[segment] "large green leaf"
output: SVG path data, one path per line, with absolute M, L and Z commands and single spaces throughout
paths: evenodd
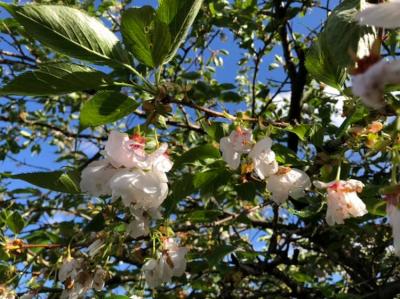
M 77 171 L 70 171 L 66 172 L 60 171 L 56 171 L 52 172 L 43 172 L 25 173 L 7 176 L 13 179 L 19 179 L 27 182 L 42 188 L 48 189 L 54 191 L 66 193 L 76 194 L 80 193 L 80 189 L 79 185 L 80 179 L 80 173 Z
M 80 129 L 82 130 L 88 127 L 93 127 L 113 122 L 122 118 L 127 115 L 131 113 L 138 107 L 138 103 L 131 98 L 117 91 L 100 91 L 88 101 L 84 103 L 81 109 L 80 116 Z
M 168 25 L 159 20 L 156 15 L 156 11 L 150 6 L 144 6 L 140 8 L 131 8 L 127 10 L 122 14 L 121 25 L 121 31 L 125 42 L 135 57 L 141 62 L 150 67 L 156 67 L 162 64 L 168 52 L 171 42 L 171 38 Z
M 224 245 L 219 245 L 207 252 L 206 256 L 209 264 L 210 266 L 214 266 L 218 264 L 224 257 L 234 251 L 235 251 L 236 248 L 235 247 L 231 245 L 227 245 L 223 244 Z
M 0 90 L 0 94 L 30 95 L 33 96 L 49 95 L 64 94 L 84 90 L 97 89 L 109 82 L 107 75 L 92 68 L 76 64 L 68 63 L 50 63 L 41 65 L 39 69 L 37 70 L 26 72 L 22 74 L 6 85 Z
M 193 163 L 193 162 L 207 159 L 211 158 L 212 159 L 217 159 L 221 157 L 219 150 L 213 146 L 209 144 L 205 144 L 207 145 L 202 145 L 191 149 L 183 154 L 176 160 L 175 159 L 174 168 L 177 169 L 183 166 L 184 164 Z
M 160 0 L 159 2 L 160 4 L 157 13 L 158 18 L 164 23 L 168 24 L 172 39 L 172 43 L 167 56 L 164 61 L 165 64 L 172 59 L 175 55 L 181 44 L 185 41 L 186 37 L 189 32 L 190 28 L 194 21 L 201 7 L 203 0 Z
M 330 56 L 329 52 L 325 52 L 321 47 L 319 40 L 318 40 L 312 46 L 307 53 L 306 60 L 305 64 L 308 71 L 316 80 L 324 83 L 335 88 L 340 89 L 344 83 L 346 78 L 346 73 L 344 68 L 334 63 L 334 59 Z
M 328 18 L 324 29 L 319 36 L 315 43 L 310 49 L 307 55 L 306 66 L 315 79 L 336 88 L 340 88 L 344 83 L 346 76 L 346 68 L 350 66 L 354 63 L 350 53 L 353 53 L 360 57 L 368 54 L 375 37 L 375 32 L 372 27 L 360 26 L 355 20 L 355 16 L 361 8 L 363 0 L 345 0 L 335 8 Z
M 77 9 L 69 7 L 56 5 L 26 5 L 22 6 L 7 6 L 8 10 L 33 38 L 56 51 L 79 59 L 86 60 L 98 63 L 110 63 L 114 60 L 121 62 L 126 62 L 127 58 L 116 35 L 98 20 Z
M 9 228 L 16 234 L 20 233 L 24 227 L 25 225 L 24 219 L 22 217 L 19 212 L 15 211 L 10 215 L 8 216 L 6 222 Z

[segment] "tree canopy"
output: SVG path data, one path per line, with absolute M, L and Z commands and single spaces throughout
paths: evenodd
M 400 292 L 399 256 L 400 252 L 399 167 L 400 123 L 397 115 L 400 107 L 397 92 L 400 81 L 397 46 L 398 4 L 386 3 L 371 7 L 363 0 L 324 1 L 229 0 L 170 0 L 148 1 L 40 0 L 0 3 L 0 226 L 0 299 L 25 298 L 108 298 L 395 298 Z

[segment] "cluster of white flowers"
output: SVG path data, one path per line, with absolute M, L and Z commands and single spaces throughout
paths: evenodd
M 16 294 L 15 291 L 10 290 L 4 286 L 2 285 L 0 285 L 0 299 L 14 299 L 16 298 Z
M 59 281 L 64 283 L 65 289 L 62 293 L 60 297 L 62 299 L 75 299 L 79 298 L 92 288 L 98 291 L 100 291 L 104 288 L 107 272 L 98 266 L 94 271 L 89 271 L 86 263 L 82 259 L 66 258 L 63 263 L 59 271 L 58 275 Z
M 357 180 L 351 179 L 346 181 L 340 180 L 336 180 L 328 183 L 324 183 L 319 181 L 315 181 L 314 184 L 317 188 L 323 189 L 327 189 L 327 197 L 328 205 L 326 217 L 326 221 L 328 225 L 343 224 L 345 219 L 352 217 L 360 217 L 367 214 L 366 204 L 358 197 L 357 193 L 363 192 L 362 191 L 364 184 Z
M 156 219 L 162 218 L 158 209 L 167 196 L 168 192 L 168 181 L 166 173 L 172 168 L 173 164 L 166 153 L 168 148 L 167 144 L 161 144 L 159 148 L 150 154 L 146 153 L 145 148 L 146 139 L 139 135 L 135 134 L 131 138 L 126 134 L 115 131 L 111 131 L 103 153 L 105 159 L 90 163 L 83 171 L 80 185 L 83 192 L 86 192 L 94 196 L 111 195 L 114 200 L 121 198 L 125 207 L 129 208 L 133 219 L 126 229 L 134 239 L 135 238 L 149 234 L 149 226 L 151 218 Z
M 154 288 L 164 283 L 171 281 L 173 276 L 180 276 L 184 274 L 186 267 L 186 263 L 185 256 L 188 251 L 187 247 L 179 247 L 173 238 L 168 238 L 163 241 L 163 249 L 158 254 L 157 259 L 150 259 L 143 265 L 142 270 L 144 272 L 145 278 L 147 283 L 150 288 Z
M 229 137 L 225 137 L 220 140 L 220 148 L 222 152 L 223 158 L 231 169 L 237 169 L 240 164 L 241 154 L 247 153 L 252 160 L 255 174 L 261 179 L 267 181 L 267 188 L 272 194 L 271 199 L 278 204 L 284 203 L 289 197 L 298 198 L 305 195 L 305 190 L 311 186 L 311 182 L 307 174 L 300 170 L 287 167 L 279 167 L 275 157 L 275 153 L 271 150 L 272 140 L 268 137 L 259 141 L 254 145 L 253 138 L 251 130 L 245 129 L 238 127 L 236 130 L 232 131 Z

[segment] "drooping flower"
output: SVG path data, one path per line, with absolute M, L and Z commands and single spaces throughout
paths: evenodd
M 184 274 L 186 267 L 186 261 L 185 256 L 189 250 L 185 247 L 179 247 L 175 240 L 171 238 L 169 238 L 164 241 L 164 248 L 166 252 L 163 257 L 167 260 L 167 264 L 171 267 L 172 267 L 172 272 L 173 276 L 177 276 L 178 277 Z
M 188 251 L 186 247 L 179 247 L 173 239 L 170 238 L 163 241 L 163 251 L 159 254 L 158 259 L 150 259 L 143 265 L 142 270 L 144 272 L 145 278 L 147 283 L 150 288 L 154 288 L 164 283 L 169 282 L 173 276 L 179 276 L 183 275 L 186 267 L 186 263 L 185 256 Z
M 384 100 L 384 89 L 387 84 L 396 84 L 400 83 L 400 61 L 393 61 L 379 60 L 371 65 L 367 65 L 365 71 L 364 66 L 361 71 L 356 71 L 352 77 L 352 91 L 355 96 L 359 96 L 364 105 L 377 110 L 382 109 L 386 104 Z M 364 58 L 368 60 L 368 57 Z
M 146 210 L 152 208 L 158 208 L 166 198 L 168 193 L 168 180 L 165 174 L 155 171 L 144 171 L 140 169 L 129 170 L 127 169 L 123 169 L 116 173 L 110 180 L 110 186 L 112 190 L 112 197 L 115 199 L 121 197 L 124 205 L 129 208 L 133 205 L 135 209 L 142 208 Z
M 254 170 L 256 174 L 260 179 L 264 179 L 277 172 L 278 170 L 278 164 L 275 159 L 275 153 L 271 149 L 272 144 L 272 140 L 268 137 L 266 137 L 256 143 L 250 152 L 248 157 L 252 158 L 254 166 Z
M 228 165 L 232 169 L 236 169 L 239 167 L 240 163 L 241 154 L 247 153 L 251 150 L 252 144 L 252 131 L 248 129 L 244 129 L 239 127 L 235 130 L 227 137 L 223 137 L 220 141 L 220 148 L 224 160 Z
M 68 279 L 74 280 L 79 272 L 80 262 L 79 260 L 71 258 L 66 258 L 63 262 L 62 266 L 61 266 L 59 271 L 58 276 L 60 282 L 64 282 Z
M 317 188 L 323 189 L 327 188 L 327 197 L 328 205 L 326 219 L 328 225 L 343 224 L 345 219 L 352 217 L 360 217 L 367 214 L 366 204 L 358 197 L 357 193 L 361 192 L 365 184 L 357 180 L 351 179 L 346 181 L 340 180 L 336 180 L 328 183 L 324 183 L 319 181 L 315 181 L 314 184 Z
M 371 4 L 357 15 L 357 18 L 360 24 L 366 25 L 370 25 L 378 27 L 387 28 L 395 28 L 400 27 L 400 1 L 390 1 L 388 2 L 380 3 L 375 5 Z
M 289 167 L 279 167 L 278 171 L 274 174 L 270 175 L 267 181 L 267 188 L 272 194 L 271 199 L 278 204 L 284 203 L 288 198 L 290 196 L 294 198 L 298 198 L 305 195 L 305 190 L 311 186 L 311 182 L 309 176 L 303 171 L 297 169 L 293 169 Z
M 76 299 L 81 297 L 88 291 L 93 288 L 99 291 L 104 287 L 107 272 L 99 267 L 98 266 L 94 272 L 87 268 L 87 264 L 81 259 L 66 258 L 64 261 L 59 271 L 59 280 L 65 284 L 65 288 L 60 296 L 61 299 Z
M 127 226 L 127 233 L 133 238 L 137 238 L 141 236 L 145 236 L 149 234 L 150 233 L 150 229 L 149 227 L 151 219 L 162 219 L 161 213 L 158 209 L 152 208 L 147 210 L 141 209 L 136 209 L 132 207 L 131 212 L 135 219 L 130 222 Z
M 388 193 L 384 194 L 384 199 L 386 202 L 386 210 L 388 219 L 392 229 L 394 251 L 397 256 L 400 256 L 400 209 L 398 208 L 400 201 L 400 193 L 399 186 L 394 186 L 394 188 L 389 188 L 391 189 Z
M 94 274 L 93 279 L 93 287 L 96 291 L 100 291 L 104 288 L 107 275 L 107 272 L 101 268 L 97 268 Z
M 80 187 L 82 192 L 86 192 L 94 196 L 111 195 L 112 192 L 109 183 L 110 178 L 115 174 L 118 170 L 111 165 L 107 160 L 92 161 L 82 172 L 81 177 Z

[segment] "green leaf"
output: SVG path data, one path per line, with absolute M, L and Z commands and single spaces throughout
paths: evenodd
M 300 124 L 302 125 L 292 126 L 288 126 L 283 130 L 291 132 L 297 135 L 300 140 L 305 141 L 312 127 L 312 125 L 304 124 Z
M 175 160 L 174 164 L 174 168 L 177 169 L 181 167 L 185 164 L 192 163 L 196 161 L 199 161 L 211 158 L 212 159 L 219 159 L 221 156 L 219 150 L 213 146 L 209 144 L 205 144 L 207 145 L 202 145 L 191 149 L 180 156 L 179 158 Z
M 323 46 L 323 50 L 329 52 L 330 56 L 335 60 L 333 62 L 341 67 L 347 67 L 353 64 L 354 62 L 351 56 L 350 52 L 356 53 L 359 58 L 369 53 L 369 51 L 376 36 L 376 33 L 372 26 L 360 26 L 356 20 L 356 16 L 362 8 L 363 0 L 345 0 L 334 9 L 328 18 L 323 32 L 319 37 Z
M 138 103 L 131 98 L 119 92 L 115 91 L 100 91 L 88 101 L 84 103 L 81 109 L 80 116 L 80 129 L 82 130 L 88 127 L 93 127 L 113 122 L 118 120 L 131 113 L 138 107 Z
M 168 52 L 168 54 L 164 61 L 165 64 L 170 61 L 174 57 L 180 46 L 184 42 L 197 15 L 202 5 L 203 0 L 160 0 L 159 2 L 160 4 L 157 13 L 158 19 L 169 26 L 170 36 L 171 34 L 171 46 Z
M 366 185 L 361 195 L 360 196 L 366 205 L 369 213 L 370 214 L 378 216 L 386 216 L 386 201 L 381 198 L 379 191 L 382 186 L 376 185 L 372 185 L 368 184 L 370 185 Z
M 47 46 L 58 52 L 72 57 L 97 63 L 127 62 L 127 57 L 116 35 L 112 32 L 102 23 L 98 20 L 77 9 L 59 5 L 26 5 L 22 6 L 9 6 L 8 10 L 32 37 Z
M 304 162 L 298 158 L 295 152 L 280 144 L 276 143 L 272 145 L 272 150 L 275 152 L 276 156 L 276 160 L 279 164 L 283 164 L 295 166 L 301 166 L 305 163 Z
M 361 0 L 346 0 L 335 8 L 328 18 L 324 29 L 319 36 L 316 42 L 310 49 L 307 55 L 306 62 L 306 66 L 308 70 L 315 79 L 329 85 L 339 89 L 343 86 L 346 76 L 345 69 L 354 63 L 350 54 L 351 52 L 356 54 L 361 57 L 367 54 L 375 37 L 375 32 L 372 27 L 360 26 L 355 20 L 355 16 L 360 9 L 361 4 Z
M 224 167 L 222 168 L 218 168 L 195 174 L 193 182 L 195 188 L 200 189 L 202 195 L 208 194 L 215 193 L 218 188 L 223 185 L 227 183 L 231 176 L 228 170 Z
M 43 172 L 25 173 L 13 175 L 9 175 L 8 177 L 14 179 L 19 179 L 27 182 L 42 188 L 48 189 L 54 191 L 66 193 L 76 194 L 80 193 L 80 189 L 79 185 L 80 179 L 80 173 L 77 171 L 69 171 L 65 172 L 61 171 L 55 171 L 53 172 Z
M 208 261 L 208 262 L 211 267 L 217 265 L 224 257 L 232 252 L 236 249 L 234 246 L 228 245 L 219 245 L 208 252 L 207 251 L 206 257 Z
M 7 218 L 6 222 L 8 226 L 15 234 L 19 234 L 21 232 L 25 225 L 25 222 L 21 215 L 17 212 L 16 211 L 7 217 Z
M 192 212 L 187 215 L 187 219 L 193 222 L 201 223 L 202 222 L 208 222 L 212 221 L 216 219 L 223 214 L 221 213 L 223 212 L 216 210 L 199 210 Z
M 68 63 L 51 63 L 40 65 L 38 70 L 26 72 L 18 76 L 0 90 L 0 94 L 9 94 L 35 96 L 51 95 L 64 94 L 84 90 L 97 89 L 104 85 L 109 83 L 109 79 L 107 75 L 92 68 L 76 64 Z
M 255 198 L 256 194 L 256 186 L 254 182 L 246 182 L 248 183 L 243 183 L 236 186 L 236 188 L 235 188 L 240 198 L 247 201 L 251 201 Z
M 126 45 L 137 59 L 144 64 L 150 67 L 155 68 L 162 64 L 168 52 L 170 46 L 171 38 L 168 26 L 157 18 L 155 10 L 150 6 L 144 6 L 140 8 L 132 8 L 128 9 L 122 14 L 121 23 L 121 31 Z
M 346 78 L 346 74 L 345 69 L 334 63 L 333 59 L 330 57 L 329 53 L 325 52 L 322 48 L 318 40 L 309 50 L 306 56 L 306 60 L 305 64 L 308 71 L 316 80 L 338 89 L 344 84 Z
M 192 174 L 188 173 L 182 176 L 177 180 L 174 181 L 171 187 L 172 193 L 171 191 L 171 195 L 167 198 L 163 204 L 163 208 L 164 207 L 167 215 L 173 212 L 175 208 L 179 201 L 184 199 L 188 196 L 194 193 L 195 193 L 196 190 L 193 184 L 193 180 L 194 176 Z
M 84 227 L 84 231 L 87 232 L 98 232 L 105 228 L 105 220 L 102 213 L 101 212 L 97 214 L 96 214 L 88 224 Z

